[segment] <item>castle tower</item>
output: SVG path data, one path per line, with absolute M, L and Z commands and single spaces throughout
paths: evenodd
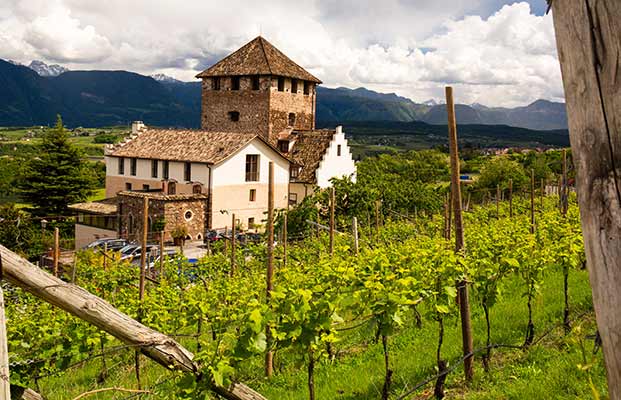
M 274 143 L 279 133 L 289 129 L 302 130 L 310 130 L 315 128 L 316 101 L 316 87 L 321 81 L 295 63 L 266 40 L 259 36 L 198 75 L 202 80 L 202 101 L 201 124 L 202 129 L 213 131 L 258 133 Z

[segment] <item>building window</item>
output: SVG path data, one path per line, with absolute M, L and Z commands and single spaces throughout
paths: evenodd
M 296 79 L 292 79 L 291 84 L 291 92 L 293 93 L 297 93 L 298 91 L 298 81 Z
M 297 166 L 292 166 L 290 169 L 290 177 L 293 178 L 297 178 L 299 174 L 299 167 Z
M 248 229 L 254 229 L 255 219 L 256 218 L 250 217 L 252 218 L 248 218 Z
M 256 189 L 250 189 L 249 194 L 249 201 L 252 202 L 256 201 Z
M 192 166 L 190 162 L 186 162 L 184 165 L 184 180 L 189 182 L 190 180 L 191 182 L 191 166 Z
M 310 93 L 310 82 L 306 81 L 304 81 L 304 85 L 303 90 L 304 94 L 307 95 Z
M 229 111 L 228 114 L 230 120 L 235 122 L 239 121 L 240 113 L 237 111 Z
M 158 176 L 158 160 L 152 160 L 151 163 L 151 175 L 153 178 L 157 178 Z
M 194 194 L 201 194 L 202 192 L 202 185 L 198 184 L 194 184 L 192 189 Z
M 252 83 L 252 90 L 260 90 L 260 76 L 258 75 L 256 75 L 251 77 Z
M 184 218 L 186 221 L 190 221 L 193 217 L 194 214 L 193 213 L 191 210 L 186 210 L 184 214 Z
M 235 90 L 236 91 L 240 89 L 240 77 L 238 76 L 235 76 L 231 77 L 231 90 Z
M 278 77 L 278 91 L 283 92 L 285 89 L 285 78 L 283 77 Z
M 220 82 L 220 77 L 215 77 L 211 79 L 212 85 L 212 90 L 220 90 L 221 87 Z
M 259 155 L 255 155 L 248 154 L 246 157 L 246 182 L 253 181 L 259 181 Z
M 120 175 L 124 175 L 125 167 L 125 160 L 122 156 L 121 158 L 118 158 L 118 174 Z
M 174 182 L 169 182 L 168 185 L 168 195 L 172 195 L 176 194 L 176 183 Z
M 294 205 L 297 204 L 297 193 L 289 193 L 289 203 L 290 205 Z
M 341 145 L 339 145 L 341 144 L 337 145 L 337 156 L 341 156 Z
M 147 184 L 143 184 L 142 186 L 142 190 L 144 191 L 148 191 L 150 190 L 150 186 Z
M 295 113 L 289 113 L 288 118 L 288 126 L 292 126 L 291 127 L 295 125 L 296 117 Z
M 169 162 L 170 161 L 166 160 L 164 161 L 163 162 L 163 178 L 165 179 L 169 179 Z
M 289 141 L 285 140 L 279 140 L 278 143 L 278 148 L 280 152 L 287 153 L 289 150 Z
M 137 159 L 135 158 L 131 158 L 130 161 L 130 175 L 135 176 L 136 176 L 137 164 Z
M 131 191 L 132 189 L 132 183 L 127 182 L 126 184 L 125 182 L 125 190 L 127 191 Z

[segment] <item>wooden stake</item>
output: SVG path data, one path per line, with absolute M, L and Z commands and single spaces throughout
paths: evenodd
M 356 255 L 360 254 L 359 253 L 359 244 L 358 229 L 358 225 L 357 218 L 354 216 L 352 220 L 352 232 L 354 240 L 354 250 Z
M 330 229 L 329 233 L 330 247 L 330 255 L 333 256 L 334 254 L 334 241 L 335 219 L 335 188 L 331 186 L 330 203 Z
M 3 289 L 0 284 L 0 399 L 11 400 L 9 373 L 9 363 L 8 344 L 6 328 L 6 324 Z M 1 259 L 0 261 L 0 269 L 1 267 Z
M 159 247 L 159 255 L 160 253 L 159 260 L 159 279 L 162 279 L 163 275 L 164 267 L 164 236 L 165 232 L 161 230 L 160 234 Z
M 572 155 L 576 169 L 576 182 L 584 241 L 599 335 L 602 341 L 603 358 L 607 367 L 608 395 L 610 399 L 621 399 L 621 347 L 618 342 L 621 337 L 621 254 L 621 171 L 621 87 L 619 83 L 619 50 L 621 46 L 621 3 L 617 0 L 559 0 L 551 3 L 566 100 Z
M 287 212 L 286 210 L 283 214 L 283 236 L 282 240 L 283 244 L 283 265 L 286 266 L 287 262 L 287 240 L 288 242 L 287 233 L 287 223 L 288 225 L 287 218 Z
M 500 216 L 499 211 L 500 192 L 500 185 L 497 185 L 496 192 L 496 204 L 497 218 L 498 220 Z
M 530 195 L 530 208 L 531 226 L 530 230 L 533 235 L 535 232 L 535 185 L 534 170 L 531 170 L 531 177 L 530 182 L 531 186 Z
M 558 178 L 557 190 L 558 198 L 558 204 L 559 212 L 562 213 L 563 198 L 562 189 L 562 185 L 563 181 L 562 176 L 561 174 Z
M 545 211 L 544 210 L 545 204 L 544 206 L 545 192 L 545 181 L 542 177 L 540 181 L 541 191 L 540 197 L 541 203 L 541 212 Z
M 568 207 L 568 187 L 567 164 L 567 153 L 566 149 L 563 149 L 562 154 L 562 184 L 561 207 L 561 212 L 564 217 L 567 213 Z
M 513 205 L 512 201 L 513 195 L 512 197 L 513 191 L 513 180 L 511 179 L 509 179 L 509 188 L 508 197 L 509 203 L 509 214 L 510 218 L 513 218 Z
M 273 261 L 274 239 L 274 179 L 273 162 L 269 162 L 268 187 L 268 233 L 267 256 L 266 296 L 267 303 L 269 304 L 273 287 Z M 273 352 L 269 349 L 266 353 L 265 362 L 265 372 L 267 377 L 271 377 L 273 373 Z M 270 327 L 266 327 L 266 337 L 268 349 L 270 348 L 272 340 Z
M 448 234 L 447 239 L 450 240 L 452 236 L 452 226 L 453 226 L 452 222 L 453 198 L 453 194 L 452 187 L 449 191 L 448 196 Z
M 146 254 L 148 235 L 148 223 L 149 201 L 148 197 L 144 197 L 143 202 L 143 217 L 142 238 L 141 249 L 140 270 L 139 293 L 139 299 L 140 303 L 138 311 L 138 321 L 141 321 L 143 312 L 142 305 L 144 296 L 147 260 L 147 252 Z M 137 381 L 137 386 L 139 390 L 143 387 L 141 386 L 140 367 L 140 351 L 135 351 L 135 373 Z
M 232 213 L 232 218 L 231 245 L 231 266 L 230 275 L 232 276 L 235 274 L 236 270 L 236 217 L 235 213 Z
M 446 87 L 446 94 L 449 132 L 449 141 L 451 168 L 451 183 L 453 198 L 453 208 L 455 223 L 455 252 L 460 253 L 464 246 L 464 236 L 461 203 L 461 196 L 457 132 L 454 103 L 452 87 Z M 470 315 L 469 299 L 467 282 L 464 278 L 458 285 L 459 293 L 459 303 L 461 320 L 462 332 L 463 353 L 465 357 L 464 364 L 464 370 L 467 383 L 472 381 L 474 373 L 473 342 Z
M 450 220 L 449 213 L 449 209 L 450 207 L 448 201 L 445 201 L 443 205 L 444 213 L 444 228 L 443 237 L 448 240 L 450 239 L 450 235 L 449 218 Z
M 59 271 L 59 259 L 60 255 L 59 240 L 59 229 L 57 226 L 54 230 L 54 240 L 53 261 L 53 270 L 54 276 L 58 277 Z

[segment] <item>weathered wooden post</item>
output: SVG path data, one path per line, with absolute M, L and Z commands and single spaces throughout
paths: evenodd
M 139 293 L 139 298 L 140 302 L 137 320 L 141 323 L 143 311 L 143 303 L 145 287 L 147 262 L 147 255 L 146 248 L 147 250 L 148 230 L 149 226 L 148 221 L 149 203 L 149 199 L 145 196 L 143 200 L 143 219 L 141 249 L 140 270 Z M 140 351 L 135 351 L 135 371 L 137 382 L 137 386 L 139 390 L 142 389 L 140 371 Z
M 159 244 L 159 279 L 163 279 L 164 263 L 164 239 L 165 231 L 162 230 L 160 233 Z
M 60 255 L 59 236 L 59 229 L 57 226 L 54 230 L 54 239 L 53 260 L 53 272 L 54 276 L 58 277 L 59 271 L 59 259 Z
M 332 185 L 330 195 L 330 223 L 329 227 L 330 227 L 329 233 L 330 251 L 330 255 L 333 256 L 334 254 L 334 241 L 335 219 L 335 189 Z
M 230 274 L 232 277 L 235 273 L 236 269 L 236 217 L 235 213 L 232 213 L 232 217 L 231 244 L 231 256 L 230 254 L 231 264 Z
M 358 230 L 358 226 L 357 217 L 354 216 L 352 220 L 352 233 L 354 241 L 354 251 L 357 256 L 359 253 L 359 243 Z
M 268 232 L 267 255 L 266 295 L 266 300 L 269 304 L 273 287 L 273 276 L 274 224 L 274 179 L 273 162 L 269 162 L 268 183 L 268 219 L 267 224 Z M 271 345 L 272 339 L 269 325 L 266 329 L 266 334 L 268 350 L 265 357 L 265 372 L 267 377 L 271 377 L 273 373 L 273 352 L 269 348 Z
M 609 395 L 610 399 L 621 399 L 621 312 L 621 231 L 621 81 L 620 77 L 621 29 L 621 3 L 617 0 L 555 0 L 552 4 L 558 51 L 564 83 L 572 153 L 576 172 L 576 187 L 578 195 L 587 260 L 599 332 L 603 344 L 604 358 L 607 369 Z
M 540 197 L 541 203 L 541 212 L 543 212 L 545 207 L 544 203 L 545 193 L 545 181 L 542 177 L 540 183 L 541 189 Z
M 561 207 L 561 213 L 564 217 L 567 213 L 568 209 L 568 186 L 567 163 L 567 153 L 566 149 L 563 149 L 562 154 L 562 180 L 563 184 L 562 184 Z
M 513 180 L 511 179 L 509 179 L 509 185 L 508 189 L 509 189 L 508 193 L 509 207 L 509 216 L 512 220 L 513 216 L 513 205 L 512 200 L 513 196 Z
M 496 192 L 496 210 L 497 218 L 498 220 L 500 216 L 499 211 L 500 192 L 500 185 L 497 185 Z
M 283 236 L 282 240 L 283 246 L 283 265 L 286 266 L 287 262 L 287 240 L 288 242 L 287 233 L 287 223 L 288 225 L 287 216 L 287 212 L 286 210 L 283 214 Z
M 535 185 L 534 170 L 531 169 L 530 190 L 530 213 L 531 225 L 530 230 L 533 235 L 535 231 Z
M 9 373 L 9 365 L 8 342 L 6 328 L 6 322 L 3 290 L 1 285 L 2 281 L 1 270 L 0 271 L 0 399 L 11 400 Z M 0 255 L 0 270 L 2 267 L 2 261 Z
M 449 145 L 451 169 L 451 191 L 453 199 L 453 208 L 455 223 L 455 251 L 460 253 L 464 246 L 464 236 L 461 203 L 461 196 L 457 132 L 454 103 L 452 87 L 446 87 L 446 94 L 448 118 L 449 136 Z M 463 279 L 458 285 L 459 303 L 461 320 L 462 334 L 464 361 L 464 370 L 466 379 L 469 383 L 474 375 L 473 342 L 470 317 L 469 297 L 468 292 L 467 280 Z

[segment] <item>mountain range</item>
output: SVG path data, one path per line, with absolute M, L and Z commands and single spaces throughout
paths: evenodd
M 143 120 L 149 125 L 179 127 L 198 127 L 200 120 L 200 82 L 183 82 L 161 74 L 147 76 L 125 71 L 70 71 L 59 65 L 48 65 L 39 61 L 33 61 L 28 67 L 0 59 L 0 126 L 18 126 L 45 125 L 54 123 L 57 114 L 61 114 L 66 126 L 87 126 L 91 127 L 127 124 L 134 120 Z M 446 107 L 431 100 L 422 104 L 392 93 L 380 93 L 363 88 L 353 89 L 340 87 L 333 89 L 319 86 L 317 93 L 317 123 L 324 126 L 353 122 L 376 121 L 403 122 L 421 121 L 429 124 L 446 125 Z M 459 124 L 504 125 L 539 130 L 567 129 L 565 105 L 544 100 L 538 100 L 530 105 L 514 108 L 487 107 L 479 104 L 469 105 L 458 104 L 455 109 Z

